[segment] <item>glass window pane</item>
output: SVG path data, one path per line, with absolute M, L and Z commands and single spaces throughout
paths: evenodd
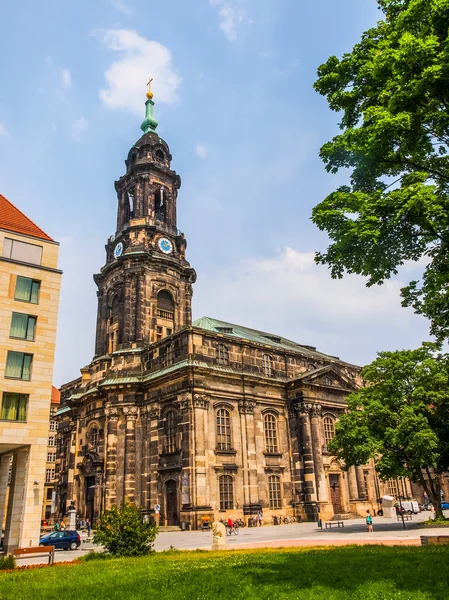
M 7 358 L 5 373 L 6 377 L 18 378 L 22 378 L 23 359 L 24 355 L 23 353 L 11 351 L 8 351 Z
M 23 339 L 27 339 L 27 333 L 28 315 L 19 313 L 13 313 L 12 316 L 10 332 L 10 336 Z
M 34 341 L 35 337 L 35 331 L 36 323 L 37 319 L 34 317 L 28 317 L 27 330 L 27 340 Z
M 2 398 L 1 419 L 10 420 L 15 420 L 26 421 L 26 408 L 28 396 L 27 395 L 4 392 Z
M 33 280 L 29 278 L 18 276 L 16 280 L 15 297 L 16 300 L 30 301 L 31 292 L 32 288 Z
M 34 264 L 40 265 L 42 258 L 42 246 L 37 245 L 23 242 L 16 240 L 12 240 L 12 247 L 10 251 L 10 258 L 19 261 Z
M 3 256 L 7 258 L 9 258 L 11 257 L 12 245 L 12 241 L 10 238 L 6 238 L 4 239 L 3 252 Z
M 40 282 L 37 281 L 33 281 L 32 284 L 31 289 L 31 293 L 30 302 L 36 304 L 38 303 L 39 299 Z
M 30 380 L 31 376 L 31 371 L 32 355 L 24 355 L 23 371 L 22 375 L 22 379 L 26 380 Z

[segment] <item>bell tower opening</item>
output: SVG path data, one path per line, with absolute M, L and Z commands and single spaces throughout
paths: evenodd
M 175 325 L 174 315 L 175 309 L 174 301 L 172 295 L 166 290 L 161 290 L 157 296 L 157 315 L 156 336 L 156 340 L 159 340 L 173 333 Z
M 118 349 L 118 345 L 121 343 L 120 334 L 120 309 L 121 309 L 119 297 L 115 295 L 110 306 L 109 324 L 108 331 L 108 353 L 112 353 Z
M 155 219 L 164 223 L 166 222 L 166 208 L 167 190 L 162 186 L 157 189 L 154 195 L 154 199 Z

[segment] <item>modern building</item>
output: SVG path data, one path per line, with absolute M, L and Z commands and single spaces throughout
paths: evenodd
M 56 461 L 56 442 L 57 424 L 54 417 L 59 407 L 60 401 L 60 391 L 54 386 L 52 386 L 50 413 L 50 418 L 48 432 L 47 454 L 46 461 L 44 495 L 42 509 L 42 521 L 46 521 L 49 525 L 52 521 L 52 516 L 55 511 L 56 479 L 55 471 Z
M 61 407 L 58 412 L 58 514 L 63 517 L 72 499 L 80 516 L 94 521 L 104 509 L 129 499 L 151 515 L 156 504 L 161 506 L 160 524 L 172 525 L 187 522 L 195 529 L 204 518 L 244 517 L 263 510 L 265 522 L 281 515 L 315 519 L 318 511 L 323 518 L 360 513 L 376 507 L 383 490 L 371 464 L 344 471 L 338 460 L 327 451 L 336 420 L 346 408 L 345 397 L 361 384 L 358 367 L 303 343 L 295 343 L 281 336 L 206 317 L 192 323 L 191 302 L 196 274 L 186 258 L 187 243 L 177 224 L 177 204 L 181 178 L 171 167 L 172 157 L 167 143 L 157 135 L 151 91 L 147 96 L 143 135 L 131 148 L 126 161 L 126 172 L 115 184 L 118 205 L 116 230 L 106 243 L 106 263 L 95 277 L 98 300 L 95 355 L 91 363 L 81 370 L 81 377 L 61 387 Z
M 9 201 L 0 194 L 0 399 L 1 403 L 0 422 L 0 521 L 4 529 L 4 547 L 9 553 L 14 547 L 38 545 L 44 492 L 50 406 L 61 276 L 58 266 L 59 245 Z

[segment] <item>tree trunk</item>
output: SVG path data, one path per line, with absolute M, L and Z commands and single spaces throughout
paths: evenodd
M 440 474 L 435 474 L 433 479 L 431 475 L 430 469 L 426 467 L 427 477 L 428 475 L 428 480 L 426 480 L 421 471 L 418 475 L 419 480 L 423 488 L 426 492 L 430 501 L 434 507 L 435 511 L 435 519 L 440 517 L 444 517 L 443 512 L 441 506 L 441 493 Z

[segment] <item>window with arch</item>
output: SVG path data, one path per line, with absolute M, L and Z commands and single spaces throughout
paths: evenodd
M 97 427 L 93 427 L 90 431 L 89 438 L 89 440 L 92 446 L 97 446 L 99 438 L 99 431 Z
M 216 351 L 217 361 L 219 364 L 228 364 L 229 360 L 229 355 L 227 347 L 223 344 L 219 344 L 217 347 Z
M 155 153 L 155 156 L 158 161 L 163 162 L 165 158 L 165 155 L 163 151 L 159 148 L 158 148 Z
M 176 433 L 177 427 L 176 418 L 176 414 L 174 410 L 170 410 L 166 413 L 165 422 L 165 451 L 169 453 L 175 452 L 177 448 L 176 439 Z
M 219 490 L 220 510 L 228 510 L 234 508 L 233 478 L 231 475 L 223 475 L 219 477 Z
M 266 377 L 272 377 L 273 375 L 273 358 L 269 355 L 264 353 L 263 358 L 263 371 Z
M 167 290 L 163 290 L 158 293 L 157 298 L 157 316 L 166 320 L 174 321 L 174 301 L 172 295 Z
M 231 450 L 231 422 L 230 413 L 226 408 L 221 408 L 217 410 L 216 417 L 216 427 L 217 449 L 220 450 Z
M 325 445 L 328 446 L 328 445 L 334 437 L 335 435 L 335 418 L 329 415 L 326 415 L 323 419 L 323 423 L 324 435 Z
M 281 489 L 280 476 L 276 475 L 272 475 L 268 477 L 269 489 L 269 499 L 270 509 L 277 509 L 281 508 L 282 504 L 281 497 Z
M 270 413 L 265 415 L 264 420 L 265 442 L 266 447 L 266 451 L 270 453 L 277 453 L 278 451 L 277 421 L 277 417 L 273 414 Z
M 154 196 L 154 201 L 155 219 L 164 222 L 166 221 L 166 210 L 167 190 L 162 186 L 156 190 Z

